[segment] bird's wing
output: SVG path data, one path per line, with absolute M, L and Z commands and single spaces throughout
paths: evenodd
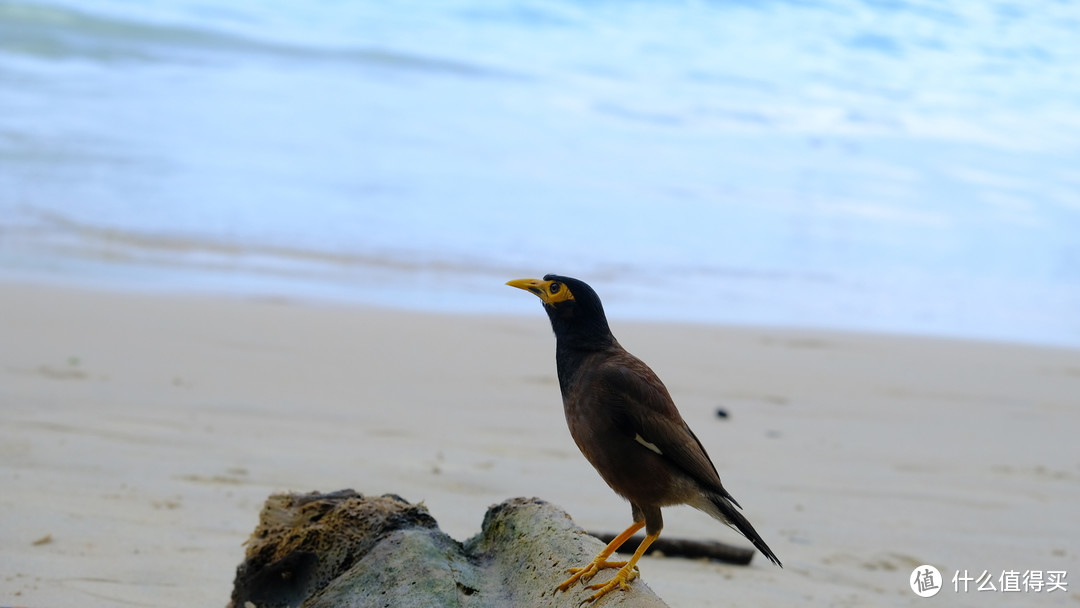
M 613 406 L 611 410 L 616 427 L 642 445 L 642 449 L 649 449 L 661 455 L 704 487 L 734 502 L 722 485 L 718 473 L 700 441 L 681 417 L 665 386 L 647 365 L 627 352 L 627 356 L 610 361 L 599 370 L 597 381 L 603 385 L 602 392 Z

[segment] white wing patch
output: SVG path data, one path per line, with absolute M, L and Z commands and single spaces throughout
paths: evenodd
M 636 434 L 634 439 L 638 443 L 657 454 L 662 455 L 662 452 L 658 446 L 644 439 L 640 434 Z

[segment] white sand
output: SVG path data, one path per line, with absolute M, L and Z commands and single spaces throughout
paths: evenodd
M 0 498 L 0 606 L 221 606 L 228 601 L 233 574 L 264 498 L 273 491 L 354 489 L 373 494 L 392 492 L 427 505 L 445 531 L 462 540 L 477 532 L 487 506 L 511 496 L 538 496 L 560 505 L 589 529 L 619 531 L 629 523 L 629 507 L 609 490 L 578 453 L 565 428 L 554 372 L 554 339 L 537 302 L 532 318 L 451 317 L 280 302 L 154 296 L 10 284 L 0 286 L 0 468 L 5 490 Z M 918 601 L 906 583 L 913 566 L 930 562 L 950 577 L 957 569 L 997 576 L 1004 570 L 1070 570 L 1069 592 L 1023 596 L 943 590 L 948 605 L 1074 605 L 1080 598 L 1080 446 L 1080 352 L 1030 347 L 786 330 L 627 324 L 612 321 L 620 341 L 660 373 L 747 515 L 787 566 L 781 571 L 757 556 L 750 568 L 678 559 L 645 558 L 643 578 L 673 606 L 904 605 Z M 689 508 L 667 509 L 665 535 L 743 542 L 734 532 Z M 718 405 L 731 412 L 726 421 L 714 417 Z

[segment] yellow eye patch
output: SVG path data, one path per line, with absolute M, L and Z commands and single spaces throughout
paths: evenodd
M 548 295 L 548 297 L 544 300 L 552 304 L 568 300 L 574 300 L 572 293 L 564 284 L 557 281 L 549 281 L 544 284 Z

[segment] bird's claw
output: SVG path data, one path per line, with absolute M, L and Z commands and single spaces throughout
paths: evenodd
M 628 563 L 624 561 L 614 562 L 603 560 L 595 560 L 584 567 L 572 567 L 566 571 L 573 575 L 557 587 L 559 591 L 565 591 L 579 580 L 589 580 L 598 573 L 601 569 L 614 568 L 622 568 Z
M 624 591 L 629 590 L 630 586 L 629 583 L 639 576 L 639 569 L 635 566 L 628 570 L 625 566 L 618 571 L 613 578 L 605 583 L 600 583 L 587 586 L 588 589 L 596 590 L 598 591 L 588 598 L 586 602 L 593 602 L 602 597 L 611 591 L 617 588 Z

